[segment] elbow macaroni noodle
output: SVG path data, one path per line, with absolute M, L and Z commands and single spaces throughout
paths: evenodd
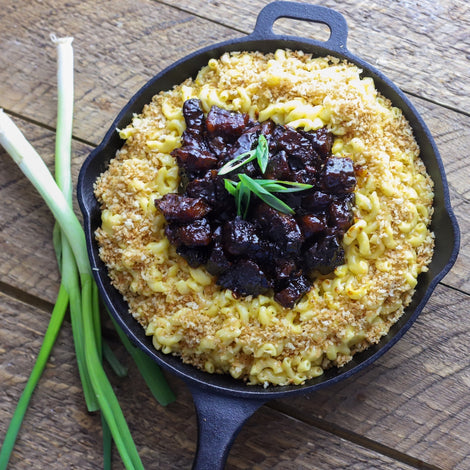
M 95 192 L 102 205 L 102 226 L 96 234 L 100 247 L 100 255 L 108 267 L 111 279 L 129 304 L 130 310 L 152 338 L 154 346 L 164 353 L 181 355 L 182 360 L 211 373 L 228 373 L 251 384 L 301 384 L 332 366 L 343 366 L 357 352 L 378 341 L 399 318 L 410 301 L 420 272 L 425 271 L 432 256 L 433 236 L 428 228 L 432 214 L 433 190 L 408 123 L 399 110 L 377 92 L 372 79 L 360 77 L 361 69 L 331 57 L 314 58 L 301 52 L 278 50 L 275 54 L 245 53 L 224 54 L 220 59 L 211 59 L 195 78 L 157 95 L 120 135 L 126 142 L 96 183 Z M 326 126 L 336 135 L 332 150 L 335 155 L 351 158 L 355 163 L 358 183 L 355 192 L 355 221 L 344 236 L 345 262 L 330 275 L 317 277 L 309 292 L 290 310 L 283 308 L 269 296 L 235 298 L 230 291 L 217 286 L 204 268 L 192 268 L 180 257 L 164 235 L 165 220 L 154 206 L 154 199 L 170 192 L 176 192 L 179 184 L 178 167 L 170 152 L 178 146 L 185 126 L 181 105 L 189 98 L 199 98 L 206 113 L 212 105 L 246 113 L 260 121 L 271 119 L 276 123 L 311 130 Z

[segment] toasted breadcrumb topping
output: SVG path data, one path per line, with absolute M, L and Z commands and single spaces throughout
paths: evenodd
M 140 322 L 158 350 L 177 355 L 184 361 L 211 373 L 228 373 L 251 384 L 300 384 L 323 373 L 327 367 L 345 365 L 354 354 L 379 341 L 400 317 L 411 300 L 420 273 L 427 270 L 433 251 L 433 235 L 428 228 L 432 217 L 433 186 L 423 163 L 411 128 L 402 113 L 377 91 L 371 78 L 362 77 L 359 67 L 332 57 L 316 58 L 298 51 L 279 50 L 272 54 L 245 52 L 225 54 L 218 59 L 211 59 L 196 77 L 155 96 L 120 134 L 126 142 L 95 184 L 95 193 L 102 206 L 102 226 L 96 232 L 101 257 L 107 266 L 113 284 L 123 295 L 133 316 Z M 179 145 L 185 126 L 182 111 L 184 100 L 199 97 L 206 112 L 214 105 L 248 114 L 258 120 L 273 119 L 276 123 L 311 130 L 327 125 L 335 137 L 333 154 L 351 158 L 358 169 L 354 223 L 344 236 L 345 263 L 328 276 L 319 276 L 306 296 L 292 309 L 284 309 L 269 296 L 235 298 L 231 291 L 222 289 L 204 268 L 192 268 L 177 253 L 164 234 L 165 220 L 154 204 L 154 199 L 178 190 L 179 180 L 177 163 L 169 153 Z

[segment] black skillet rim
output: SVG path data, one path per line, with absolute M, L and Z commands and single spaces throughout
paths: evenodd
M 80 172 L 77 191 L 79 204 L 83 214 L 88 251 L 94 276 L 105 304 L 133 343 L 145 352 L 161 366 L 198 388 L 231 396 L 267 400 L 311 392 L 345 379 L 365 368 L 389 350 L 408 330 L 421 312 L 438 283 L 448 272 L 457 258 L 460 239 L 458 225 L 451 207 L 447 182 L 441 158 L 433 139 L 422 118 L 408 99 L 389 79 L 369 64 L 349 52 L 345 45 L 347 29 L 342 37 L 331 44 L 299 37 L 270 35 L 268 30 L 255 27 L 255 31 L 245 38 L 237 38 L 203 48 L 183 58 L 164 69 L 142 87 L 131 99 L 118 115 L 98 147 L 92 151 L 84 163 Z M 335 56 L 352 62 L 364 70 L 363 75 L 374 78 L 377 89 L 403 111 L 412 126 L 420 146 L 426 143 L 426 154 L 431 160 L 423 160 L 435 184 L 439 198 L 432 226 L 433 231 L 447 229 L 444 259 L 434 274 L 419 275 L 417 291 L 402 317 L 377 344 L 358 354 L 344 367 L 328 369 L 320 378 L 311 379 L 304 385 L 270 386 L 266 388 L 260 385 L 250 386 L 227 375 L 208 374 L 182 362 L 179 357 L 166 355 L 154 349 L 150 338 L 146 337 L 141 326 L 128 314 L 125 302 L 111 285 L 105 267 L 99 258 L 93 234 L 100 212 L 93 194 L 93 181 L 89 181 L 88 174 L 97 175 L 103 171 L 116 150 L 122 145 L 116 131 L 130 121 L 133 113 L 140 112 L 146 101 L 160 90 L 169 89 L 167 85 L 157 86 L 160 82 L 164 83 L 182 68 L 190 64 L 196 72 L 211 58 L 219 57 L 222 53 L 241 50 L 271 52 L 280 48 L 310 52 L 315 56 Z M 277 2 L 277 17 L 290 16 L 280 6 L 291 8 L 291 2 Z M 181 83 L 189 74 L 172 83 Z M 346 28 L 345 22 L 336 28 Z M 333 30 L 336 25 L 327 24 Z M 197 67 L 194 63 L 203 64 Z

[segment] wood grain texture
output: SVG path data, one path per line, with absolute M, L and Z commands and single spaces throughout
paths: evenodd
M 349 27 L 348 49 L 382 71 L 405 91 L 468 112 L 470 97 L 465 92 L 470 76 L 470 5 L 464 0 L 450 0 L 437 2 L 433 0 L 416 1 L 402 0 L 397 1 L 379 0 L 366 1 L 362 0 L 327 0 L 320 2 L 299 0 L 303 3 L 319 4 L 338 10 L 345 18 Z M 183 3 L 178 0 L 160 0 L 161 2 L 216 21 L 221 24 L 249 33 L 253 30 L 258 13 L 270 0 L 257 0 L 233 3 L 229 0 L 197 0 Z M 316 29 L 305 25 L 301 22 L 284 19 L 275 26 L 275 33 L 301 36 L 324 40 L 324 35 Z
M 421 99 L 410 97 L 412 102 L 426 123 L 437 145 L 443 163 L 450 194 L 451 204 L 456 215 L 460 229 L 461 243 L 459 255 L 455 264 L 449 274 L 444 278 L 443 282 L 470 294 L 470 200 L 468 192 L 470 177 L 469 155 L 470 129 L 470 117 L 450 110 Z
M 470 383 L 470 357 L 468 312 L 470 308 L 469 296 L 444 287 L 438 287 L 422 314 L 404 337 L 382 358 L 369 368 L 350 379 L 307 397 L 282 402 L 280 409 L 295 416 L 315 417 L 335 427 L 344 428 L 434 465 L 445 470 L 464 470 L 470 468 L 470 408 L 468 403 Z
M 0 281 L 18 288 L 49 302 L 54 302 L 58 290 L 59 276 L 52 244 L 52 231 L 55 220 L 40 196 L 6 152 L 0 146 L 0 160 L 2 167 L 0 174 L 0 192 L 2 204 L 0 211 Z M 18 119 L 14 119 L 24 134 L 53 171 L 55 136 L 51 131 Z M 72 148 L 72 175 L 75 187 L 79 169 L 92 147 L 74 141 Z M 75 212 L 79 214 L 78 208 L 75 202 Z
M 0 10 L 0 48 L 3 52 L 0 64 L 0 92 L 2 107 L 49 126 L 55 126 L 56 108 L 56 49 L 48 37 L 53 32 L 59 37 L 65 35 L 74 37 L 75 63 L 75 121 L 74 134 L 88 142 L 99 143 L 117 114 L 138 89 L 153 76 L 175 61 L 191 52 L 211 43 L 239 35 L 234 31 L 150 0 L 127 2 L 116 0 L 101 0 L 94 2 L 84 2 L 77 0 L 62 2 L 55 0 L 36 1 L 22 0 L 8 3 Z
M 228 461 L 227 469 L 392 469 L 465 470 L 470 468 L 470 358 L 468 312 L 470 305 L 470 210 L 468 197 L 470 132 L 470 66 L 470 7 L 462 0 L 421 1 L 347 0 L 343 2 L 327 0 L 321 3 L 343 12 L 349 26 L 348 49 L 377 66 L 408 93 L 436 139 L 448 176 L 451 198 L 462 230 L 462 247 L 457 263 L 438 288 L 415 325 L 391 351 L 365 371 L 337 385 L 309 396 L 275 402 L 257 411 L 238 435 Z M 172 0 L 100 0 L 96 2 L 23 1 L 3 2 L 0 15 L 0 106 L 17 113 L 15 120 L 52 168 L 56 108 L 55 53 L 48 34 L 73 35 L 76 56 L 75 139 L 73 146 L 73 173 L 75 181 L 79 168 L 93 146 L 99 142 L 120 108 L 150 77 L 174 61 L 203 46 L 251 32 L 258 10 L 269 1 L 195 0 L 183 3 Z M 52 218 L 39 197 L 4 151 L 0 149 L 0 314 L 0 442 L 40 346 L 59 281 L 51 240 Z M 100 418 L 86 413 L 74 360 L 70 325 L 66 322 L 29 410 L 13 458 L 11 469 L 42 468 L 102 468 Z M 185 384 L 170 376 L 178 397 L 177 402 L 163 409 L 153 400 L 133 367 L 123 381 L 110 374 L 146 468 L 190 468 L 196 443 L 196 422 L 191 398 Z M 281 20 L 274 31 L 326 38 L 324 28 Z M 106 332 L 111 345 L 123 362 L 131 363 L 113 334 Z M 115 454 L 113 469 L 124 468 Z
M 102 467 L 101 430 L 99 415 L 87 413 L 85 407 L 75 365 L 70 325 L 65 323 L 46 369 L 30 405 L 11 460 L 11 470 L 19 470 L 35 468 L 62 469 L 66 468 L 95 469 Z M 376 468 L 410 470 L 411 467 L 315 428 L 294 418 L 264 406 L 249 421 L 238 437 L 229 457 L 227 469 L 308 469 L 314 466 L 320 470 L 333 470 L 347 466 L 363 470 Z M 184 384 L 175 379 L 171 380 L 178 397 L 176 402 L 166 407 L 159 406 L 150 395 L 143 382 L 134 369 L 130 368 L 128 377 L 121 379 L 112 378 L 113 385 L 127 419 L 145 468 L 176 469 L 189 469 L 195 452 L 196 422 L 192 400 Z M 2 440 L 18 397 L 22 390 L 40 346 L 48 313 L 34 308 L 0 294 L 0 315 L 3 320 L 0 335 L 0 436 Z M 123 362 L 130 362 L 121 346 L 109 342 Z M 123 468 L 118 456 L 115 454 L 113 469 Z

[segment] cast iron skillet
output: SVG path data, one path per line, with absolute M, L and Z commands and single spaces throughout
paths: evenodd
M 456 259 L 459 247 L 459 229 L 449 201 L 448 188 L 442 163 L 437 148 L 427 127 L 413 106 L 401 91 L 380 72 L 348 51 L 346 47 L 347 25 L 342 15 L 334 10 L 314 5 L 279 1 L 267 5 L 259 14 L 254 32 L 246 37 L 228 41 L 204 48 L 180 60 L 159 73 L 137 92 L 119 114 L 99 146 L 89 155 L 80 172 L 78 184 L 78 200 L 83 214 L 90 261 L 102 298 L 116 320 L 135 345 L 145 352 L 161 366 L 184 380 L 191 390 L 197 411 L 199 434 L 193 469 L 223 469 L 231 445 L 244 422 L 263 404 L 272 399 L 278 399 L 309 393 L 342 380 L 365 368 L 378 358 L 402 337 L 418 316 L 437 284 L 451 268 Z M 158 91 L 167 90 L 196 74 L 212 58 L 217 58 L 227 51 L 248 51 L 273 52 L 279 48 L 302 50 L 317 56 L 331 55 L 348 60 L 362 68 L 365 76 L 372 77 L 378 90 L 404 112 L 412 127 L 421 150 L 421 156 L 435 185 L 435 210 L 431 227 L 436 237 L 435 253 L 428 272 L 420 275 L 413 300 L 401 318 L 380 342 L 354 357 L 345 367 L 328 370 L 320 377 L 308 381 L 305 385 L 274 387 L 248 386 L 227 376 L 208 374 L 183 363 L 176 357 L 157 352 L 142 328 L 128 313 L 128 307 L 119 293 L 111 286 L 106 268 L 98 256 L 98 247 L 93 234 L 100 225 L 100 208 L 93 194 L 93 183 L 104 170 L 122 144 L 116 129 L 125 127 L 131 120 L 133 113 L 140 113 L 143 107 Z M 328 40 L 324 42 L 299 37 L 275 35 L 272 29 L 274 22 L 283 17 L 320 23 L 328 26 L 331 34 Z

